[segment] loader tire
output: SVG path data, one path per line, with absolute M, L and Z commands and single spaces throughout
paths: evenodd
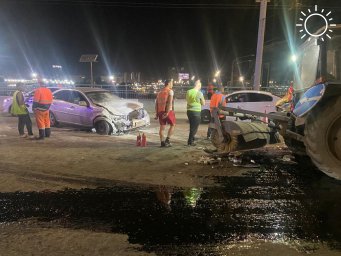
M 300 155 L 301 156 L 302 156 L 304 160 L 306 158 L 303 157 L 307 155 L 306 148 L 303 142 L 295 140 L 294 139 L 289 137 L 284 134 L 284 141 L 289 150 L 292 152 L 296 159 L 301 159 Z M 295 127 L 295 121 L 292 117 L 288 122 L 286 129 L 299 134 L 302 135 L 304 135 L 304 128 L 299 127 Z
M 210 110 L 206 109 L 205 109 L 201 111 L 201 123 L 207 124 L 210 123 L 211 119 L 211 115 Z
M 213 145 L 217 148 L 218 152 L 224 153 L 228 153 L 236 150 L 238 145 L 238 140 L 236 136 L 232 136 L 228 134 L 224 134 L 224 140 L 222 143 L 219 139 L 219 135 L 217 131 L 218 130 L 213 129 L 211 135 L 211 141 Z
M 313 163 L 322 171 L 329 176 L 339 180 L 341 180 L 341 97 L 335 97 L 330 99 L 320 106 L 315 109 L 308 115 L 305 126 L 305 144 L 307 152 Z

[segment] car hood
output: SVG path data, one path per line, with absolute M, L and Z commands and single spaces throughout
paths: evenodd
M 100 104 L 96 104 L 103 107 L 109 111 L 116 115 L 127 115 L 131 112 L 138 109 L 143 108 L 143 104 L 138 102 L 134 102 L 121 100 L 122 101 L 114 102 L 104 102 Z

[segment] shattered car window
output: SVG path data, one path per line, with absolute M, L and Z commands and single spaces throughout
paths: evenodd
M 87 92 L 86 95 L 92 102 L 96 104 L 96 103 L 100 104 L 100 103 L 116 101 L 120 100 L 120 98 L 113 95 L 108 92 Z

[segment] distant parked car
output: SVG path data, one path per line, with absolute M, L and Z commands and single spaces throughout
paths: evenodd
M 227 104 L 226 105 L 227 107 L 236 108 L 247 110 L 251 110 L 253 111 L 265 113 L 276 112 L 276 108 L 275 104 L 280 98 L 268 92 L 260 91 L 246 90 L 241 91 L 237 91 L 227 95 L 225 99 Z M 209 102 L 202 107 L 201 115 L 201 119 L 203 123 L 208 123 L 211 117 L 210 112 L 209 106 Z M 226 119 L 229 120 L 236 120 L 236 117 L 231 116 L 227 116 Z
M 32 106 L 33 102 L 34 90 L 31 91 L 26 93 L 24 93 L 25 103 L 27 105 L 29 113 L 33 113 Z M 3 112 L 8 113 L 10 113 L 11 108 L 13 100 L 13 99 L 12 95 L 11 97 L 5 98 L 3 102 Z M 53 92 L 60 89 L 59 87 L 47 87 Z
M 112 134 L 116 134 L 149 125 L 150 123 L 150 117 L 146 110 L 143 108 L 143 104 L 136 101 L 126 100 L 120 98 L 103 89 L 91 88 L 78 88 L 76 89 L 62 89 L 58 90 L 53 93 L 53 102 L 50 109 L 51 126 L 57 126 L 60 124 L 75 126 L 90 129 L 95 128 L 97 133 L 103 135 Z

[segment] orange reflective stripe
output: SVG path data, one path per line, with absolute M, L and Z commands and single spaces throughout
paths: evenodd
M 50 100 L 40 100 L 39 103 L 44 104 L 51 104 L 52 101 Z

